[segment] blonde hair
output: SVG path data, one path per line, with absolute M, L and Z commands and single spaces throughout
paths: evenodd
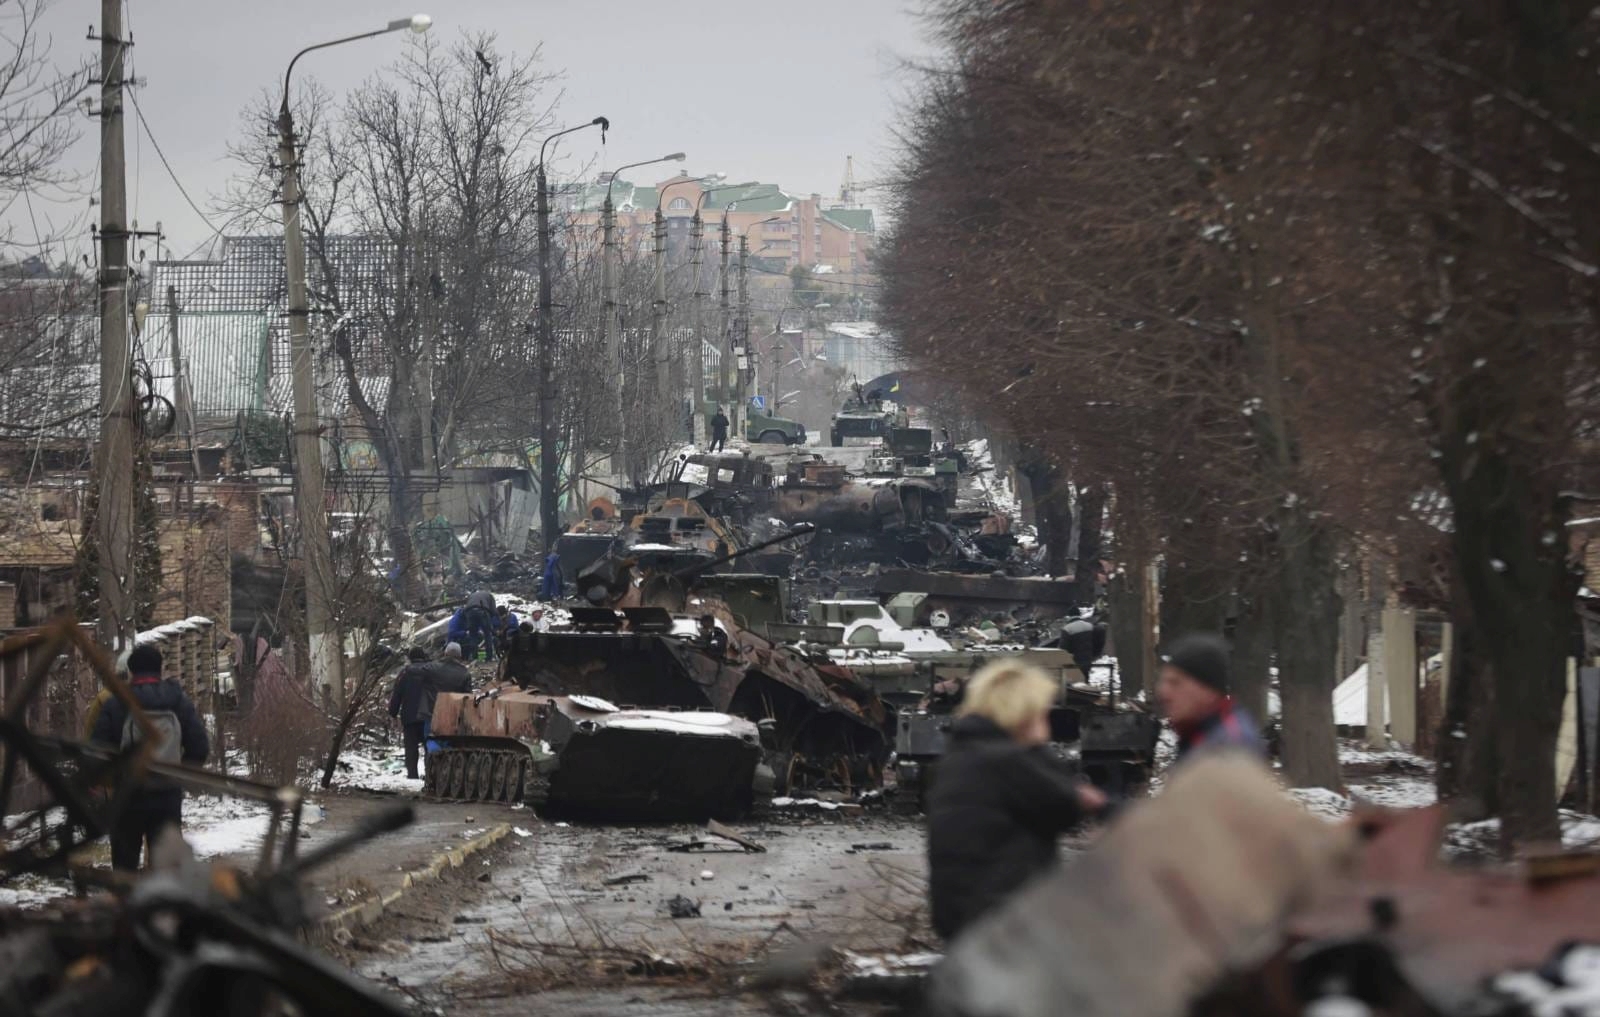
M 1038 667 L 1015 660 L 997 662 L 984 667 L 967 684 L 957 714 L 985 717 L 1007 732 L 1014 732 L 1035 717 L 1046 712 L 1055 704 L 1059 691 L 1057 685 Z

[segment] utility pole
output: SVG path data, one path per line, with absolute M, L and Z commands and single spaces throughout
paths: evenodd
M 617 436 L 612 467 L 615 474 L 626 484 L 629 473 L 627 465 L 626 435 L 627 431 L 625 381 L 620 330 L 615 324 L 618 302 L 616 290 L 616 219 L 615 208 L 608 190 L 602 209 L 602 281 L 603 303 L 601 329 L 601 344 L 609 363 L 616 367 L 616 399 L 615 403 Z
M 550 197 L 546 167 L 546 151 L 551 142 L 562 136 L 590 126 L 600 126 L 603 141 L 610 122 L 602 116 L 591 121 L 554 133 L 542 142 L 536 170 L 536 203 L 539 291 L 537 314 L 537 358 L 540 450 L 539 454 L 541 531 L 546 555 L 553 552 L 560 533 L 559 506 L 559 458 L 556 446 L 554 361 L 553 296 L 551 253 Z
M 342 649 L 332 606 L 337 599 L 327 518 L 321 427 L 315 388 L 314 362 L 309 327 L 309 308 L 296 141 L 287 85 L 278 119 L 279 141 L 278 159 L 282 173 L 282 202 L 294 410 L 295 501 L 306 592 L 309 671 L 313 694 L 327 696 L 335 710 L 343 710 L 345 694 L 342 670 Z
M 738 349 L 743 351 L 746 366 L 742 369 L 737 360 L 739 353 L 735 354 L 735 403 L 745 413 L 746 371 L 754 372 L 755 360 L 749 344 L 750 312 L 748 285 L 748 236 L 742 232 L 739 239 L 738 280 Z
M 721 245 L 721 280 L 720 284 L 719 325 L 721 360 L 719 374 L 718 403 L 728 404 L 732 390 L 731 372 L 734 366 L 731 348 L 732 325 L 731 320 L 729 264 L 731 242 L 726 208 L 722 217 L 720 233 Z M 727 405 L 730 421 L 730 433 L 736 435 L 740 433 L 738 426 L 738 410 L 737 406 Z
M 665 321 L 667 311 L 666 288 L 666 265 L 667 225 L 665 216 L 658 203 L 654 220 L 653 251 L 653 273 L 654 293 L 652 305 L 652 322 L 650 340 L 650 358 L 654 367 L 656 395 L 657 399 L 669 399 L 670 387 L 670 359 L 666 352 Z M 675 433 L 680 407 L 676 393 L 671 393 L 671 419 L 674 423 L 667 433 Z
M 706 441 L 705 422 L 705 343 L 703 334 L 705 317 L 704 305 L 708 292 L 702 290 L 700 284 L 703 261 L 703 245 L 704 223 L 697 206 L 691 221 L 691 235 L 693 274 L 693 298 L 695 314 L 694 326 L 693 375 L 689 388 L 693 400 L 692 415 L 692 440 L 697 447 L 702 446 Z
M 134 508 L 133 377 L 128 337 L 128 310 L 127 221 L 123 119 L 124 54 L 129 44 L 122 39 L 121 0 L 101 0 L 101 192 L 99 297 L 100 301 L 100 416 L 96 463 L 98 473 L 96 519 L 98 603 L 97 634 L 102 645 L 119 650 L 131 646 L 134 627 Z
M 175 411 L 177 419 L 183 428 L 188 443 L 195 480 L 200 481 L 200 464 L 195 442 L 195 423 L 192 404 L 192 395 L 183 370 L 179 332 L 179 317 L 175 286 L 168 285 L 166 291 L 168 307 L 170 338 L 170 357 L 173 364 Z

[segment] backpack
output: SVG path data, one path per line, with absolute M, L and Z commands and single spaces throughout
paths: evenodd
M 158 762 L 175 764 L 181 762 L 182 740 L 181 723 L 176 713 L 170 710 L 146 710 L 146 715 L 155 731 L 158 741 L 152 758 Z M 131 713 L 124 721 L 121 743 L 125 750 L 143 740 L 143 733 Z

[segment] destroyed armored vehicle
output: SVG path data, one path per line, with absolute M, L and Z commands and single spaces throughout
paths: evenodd
M 435 702 L 425 784 L 427 793 L 445 799 L 527 804 L 560 813 L 657 818 L 737 817 L 748 812 L 756 798 L 772 794 L 772 773 L 761 766 L 760 731 L 751 721 L 706 710 L 621 709 L 605 699 L 583 695 L 543 695 L 506 684 L 467 694 L 442 693 Z
M 780 794 L 825 788 L 853 790 L 880 785 L 894 723 L 882 700 L 843 666 L 773 643 L 740 625 L 724 603 L 702 594 L 688 607 L 694 617 L 676 616 L 659 607 L 597 608 L 574 609 L 571 628 L 543 633 L 519 633 L 506 656 L 503 676 L 528 692 L 548 696 L 590 695 L 627 707 L 660 710 L 713 710 L 755 722 L 763 728 L 762 751 Z M 700 627 L 700 619 L 710 614 L 715 623 L 709 634 Z

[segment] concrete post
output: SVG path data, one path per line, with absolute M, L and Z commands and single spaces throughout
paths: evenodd
M 1417 673 L 1415 615 L 1410 609 L 1386 606 L 1382 616 L 1384 636 L 1385 675 L 1388 688 L 1391 736 L 1394 741 L 1407 748 L 1415 746 L 1417 730 Z

